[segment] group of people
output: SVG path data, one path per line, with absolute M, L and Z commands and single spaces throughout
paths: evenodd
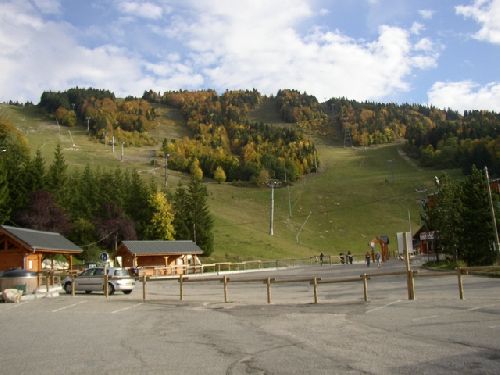
M 338 254 L 340 255 L 340 260 L 342 264 L 353 264 L 353 260 L 354 258 L 350 251 L 348 251 L 347 254 L 342 253 Z
M 367 267 L 370 267 L 370 264 L 372 260 L 376 263 L 377 267 L 380 267 L 381 265 L 381 253 L 377 251 L 376 253 L 372 250 L 371 252 L 369 251 L 366 252 L 365 256 L 365 260 Z
M 347 253 L 348 254 L 341 253 L 339 254 L 340 260 L 342 264 L 353 264 L 354 257 L 353 256 L 349 250 Z M 322 251 L 319 256 L 320 264 L 323 265 L 325 257 L 325 256 Z
M 367 251 L 365 255 L 365 262 L 368 268 L 372 262 L 378 266 L 376 267 L 381 267 L 382 258 L 381 254 L 378 250 L 376 253 L 373 249 Z M 340 260 L 341 264 L 353 264 L 354 257 L 349 250 L 345 255 L 342 251 L 339 255 Z M 320 264 L 323 265 L 325 259 L 325 255 L 321 252 L 320 257 L 319 255 Z

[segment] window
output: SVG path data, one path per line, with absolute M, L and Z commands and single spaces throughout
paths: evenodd
M 94 276 L 100 276 L 104 275 L 104 269 L 100 268 L 96 268 L 95 271 Z
M 83 272 L 82 272 L 81 276 L 90 276 L 94 275 L 95 269 L 93 268 L 86 270 Z

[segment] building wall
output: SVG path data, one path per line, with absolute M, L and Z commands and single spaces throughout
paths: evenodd
M 42 271 L 42 254 L 30 254 L 26 256 L 25 261 L 24 268 L 28 271 L 37 272 Z
M 5 250 L 1 249 L 0 252 L 0 271 L 2 271 L 14 268 L 24 268 L 24 252 L 13 250 Z
M 134 257 L 124 246 L 120 246 L 117 251 L 117 256 L 121 256 L 122 258 L 122 266 L 125 267 L 134 267 Z

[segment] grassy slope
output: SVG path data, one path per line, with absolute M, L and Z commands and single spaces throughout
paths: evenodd
M 423 196 L 414 190 L 423 185 L 431 189 L 432 177 L 439 172 L 431 170 L 420 170 L 398 154 L 398 144 L 362 149 L 335 147 L 318 140 L 317 144 L 321 165 L 320 172 L 306 177 L 289 188 L 293 215 L 289 218 L 288 189 L 284 187 L 275 191 L 275 209 L 274 236 L 269 235 L 270 190 L 265 188 L 237 187 L 227 184 L 208 183 L 210 196 L 209 201 L 215 220 L 215 259 L 232 259 L 303 257 L 324 253 L 334 254 L 348 250 L 361 255 L 366 250 L 368 241 L 376 235 L 385 234 L 390 236 L 391 246 L 395 247 L 395 232 L 409 229 L 408 208 L 411 213 L 411 225 L 414 231 L 419 224 L 419 207 L 417 200 Z M 93 166 L 137 168 L 145 176 L 154 176 L 158 182 L 163 182 L 163 169 L 151 166 L 151 160 L 163 137 L 178 138 L 186 135 L 178 111 L 163 107 L 158 127 L 151 133 L 160 140 L 157 147 L 126 148 L 124 162 L 119 162 L 120 154 L 118 146 L 113 156 L 110 147 L 87 138 L 84 128 L 71 129 L 73 142 L 67 128 L 61 128 L 36 114 L 23 109 L 1 105 L 0 111 L 11 118 L 14 124 L 25 132 L 33 149 L 41 148 L 47 160 L 51 160 L 55 145 L 60 141 L 68 164 L 82 166 L 89 163 Z M 252 120 L 262 120 L 280 126 L 279 120 L 272 106 L 264 105 L 251 113 Z M 169 171 L 169 190 L 173 190 L 179 179 L 186 179 L 183 175 L 174 171 Z M 300 234 L 300 244 L 295 243 L 297 232 L 308 216 L 309 212 L 313 212 Z

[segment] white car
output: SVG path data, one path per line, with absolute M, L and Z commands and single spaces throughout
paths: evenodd
M 104 272 L 104 267 L 97 267 L 93 268 L 90 268 L 77 275 L 75 279 L 75 291 L 82 291 L 86 293 L 90 293 L 93 291 L 103 292 Z M 108 294 L 111 295 L 116 291 L 121 291 L 125 294 L 129 294 L 132 292 L 135 285 L 135 279 L 129 275 L 129 271 L 123 268 L 110 267 L 107 269 L 108 277 Z M 71 277 L 66 277 L 63 281 L 63 287 L 67 294 L 72 294 L 72 281 Z

